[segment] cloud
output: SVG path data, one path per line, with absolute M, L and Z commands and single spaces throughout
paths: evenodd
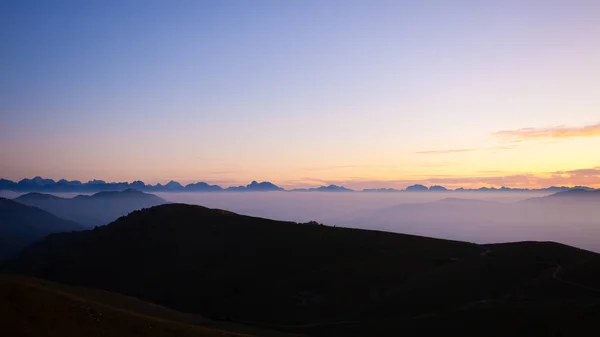
M 311 177 L 303 177 L 296 181 L 307 182 L 317 183 L 324 184 L 329 184 L 329 180 L 327 180 Z
M 501 146 L 497 146 L 482 148 L 460 149 L 435 150 L 432 150 L 415 152 L 415 154 L 424 154 L 428 155 L 435 154 L 442 154 L 459 153 L 479 151 L 488 151 L 503 150 L 507 150 L 515 148 L 515 145 L 503 145 Z
M 600 182 L 600 168 L 592 168 L 588 169 L 581 169 L 566 171 L 559 171 L 537 174 L 519 174 L 503 176 L 480 177 L 456 179 L 455 183 L 466 182 L 488 184 L 492 186 L 528 187 L 568 186 L 579 185 L 594 186 L 598 186 Z
M 426 178 L 416 179 L 386 180 L 377 180 L 365 178 L 355 178 L 339 180 L 326 180 L 309 177 L 304 177 L 297 181 L 293 181 L 287 182 L 293 184 L 307 184 L 311 185 L 317 183 L 323 185 L 335 184 L 355 189 L 372 188 L 405 188 L 410 185 L 416 184 L 431 185 L 442 185 L 449 188 L 466 187 L 464 188 L 493 187 L 532 188 L 540 188 L 552 186 L 581 186 L 600 187 L 600 167 L 593 168 L 538 173 L 525 173 L 501 175 L 499 171 L 492 175 L 486 176 L 471 177 L 459 176 L 431 176 Z M 495 171 L 486 171 L 491 174 Z
M 493 136 L 501 138 L 512 143 L 517 143 L 529 140 L 554 139 L 554 140 L 568 138 L 579 138 L 600 136 L 600 123 L 587 125 L 576 127 L 559 126 L 548 128 L 525 128 L 513 130 L 503 130 L 492 133 Z M 425 155 L 434 155 L 483 151 L 507 150 L 515 148 L 515 144 L 510 144 L 484 148 L 452 149 L 419 151 L 414 153 Z
M 369 165 L 336 165 L 332 166 L 314 167 L 306 167 L 302 168 L 302 170 L 309 171 L 315 171 L 336 170 L 342 169 L 363 168 L 393 168 L 398 166 L 396 165 L 386 165 L 373 164 Z
M 576 185 L 597 186 L 600 184 L 600 168 L 591 168 L 589 169 L 581 169 L 566 171 L 559 171 L 536 174 L 532 173 L 527 173 L 507 175 L 500 175 L 477 177 L 461 177 L 439 178 L 425 179 L 424 182 L 432 184 L 444 184 L 452 186 L 466 185 L 464 187 L 486 186 L 499 187 L 504 186 L 511 187 L 536 188 L 554 186 L 572 186 Z
M 414 166 L 421 167 L 435 167 L 450 166 L 457 165 L 457 162 L 443 161 L 445 162 L 438 162 L 422 163 L 418 163 L 414 164 Z
M 494 136 L 505 138 L 516 142 L 520 141 L 549 138 L 576 138 L 600 136 L 600 123 L 595 124 L 576 127 L 570 127 L 560 126 L 548 128 L 525 128 L 514 130 L 504 130 L 493 133 Z
M 338 166 L 334 166 L 314 167 L 309 167 L 303 168 L 303 170 L 310 171 L 332 170 L 340 169 L 344 169 L 361 167 L 361 165 L 336 165 Z
M 600 167 L 594 167 L 596 168 L 586 169 L 582 169 L 567 171 L 560 171 L 554 172 L 555 174 L 562 175 L 576 176 L 585 177 L 596 177 L 600 176 Z
M 459 153 L 468 152 L 477 151 L 477 149 L 450 149 L 446 150 L 434 150 L 424 151 L 414 152 L 417 154 L 440 154 Z

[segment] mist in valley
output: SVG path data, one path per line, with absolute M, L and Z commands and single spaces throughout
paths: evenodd
M 245 193 L 156 193 L 164 199 L 173 202 L 202 205 L 207 207 L 225 209 L 246 215 L 299 222 L 315 221 L 329 225 L 378 230 L 481 243 L 490 243 L 514 241 L 554 241 L 594 251 L 600 251 L 600 243 L 596 238 L 600 237 L 600 218 L 599 197 L 582 200 L 575 198 L 543 198 L 550 193 L 528 192 L 466 192 L 384 193 L 337 193 L 315 192 L 308 193 L 278 192 Z
M 600 252 L 600 243 L 596 238 L 600 237 L 600 197 L 596 194 L 588 198 L 579 198 L 569 195 L 558 197 L 539 192 L 447 192 L 372 192 L 338 193 L 316 192 L 280 192 L 154 193 L 168 202 L 192 204 L 233 211 L 240 214 L 285 221 L 303 222 L 316 221 L 325 225 L 378 230 L 479 243 L 491 243 L 517 241 L 554 241 L 593 251 Z M 3 191 L 1 197 L 16 198 L 22 194 Z M 75 193 L 53 193 L 64 198 L 74 198 Z

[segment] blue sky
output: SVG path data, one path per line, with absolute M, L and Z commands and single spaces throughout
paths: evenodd
M 271 180 L 287 186 L 305 186 L 327 182 L 379 186 L 445 177 L 465 183 L 486 184 L 471 178 L 532 176 L 531 186 L 560 172 L 600 167 L 600 110 L 600 1 L 508 1 L 4 1 L 0 2 L 0 75 L 0 175 L 13 180 L 40 174 L 51 178 L 166 181 L 171 179 L 236 184 L 253 180 Z M 546 130 L 546 136 L 520 135 L 522 129 Z M 575 130 L 565 137 L 561 129 Z

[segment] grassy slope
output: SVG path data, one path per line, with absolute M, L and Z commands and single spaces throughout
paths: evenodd
M 595 278 L 587 277 L 586 272 L 595 275 L 600 271 L 597 265 L 588 264 L 598 262 L 598 255 L 593 253 L 554 243 L 540 242 L 523 242 L 517 243 L 487 245 L 490 251 L 482 256 L 474 257 L 436 269 L 430 275 L 421 275 L 406 286 L 406 290 L 418 294 L 421 301 L 422 314 L 390 314 L 355 324 L 333 327 L 317 327 L 306 333 L 325 336 L 333 334 L 348 336 L 420 336 L 427 335 L 498 336 L 594 336 L 600 328 L 600 292 L 583 288 L 562 281 L 566 281 L 585 286 L 599 286 Z M 560 280 L 554 278 L 558 265 L 562 266 L 558 276 Z M 407 294 L 399 294 L 398 299 L 406 298 Z
M 93 231 L 52 236 L 27 250 L 10 265 L 14 270 L 68 283 L 89 285 L 130 294 L 185 311 L 198 312 L 222 319 L 262 322 L 267 327 L 323 336 L 389 336 L 459 332 L 465 335 L 535 335 L 548 335 L 550 321 L 558 336 L 568 336 L 569 331 L 583 332 L 582 327 L 593 326 L 600 313 L 595 304 L 600 300 L 599 293 L 554 279 L 558 266 L 560 279 L 579 284 L 594 286 L 600 274 L 599 254 L 553 243 L 528 242 L 479 246 L 473 244 L 381 232 L 295 224 L 242 216 L 227 212 L 186 205 L 166 205 L 134 213 L 111 224 Z
M 252 336 L 284 336 L 283 333 L 261 331 L 253 328 L 213 322 L 193 315 L 181 313 L 149 303 L 117 294 L 91 289 L 61 285 L 33 278 L 5 274 L 0 276 L 0 316 L 2 320 L 0 327 L 0 335 L 5 336 L 139 336 L 195 336 L 199 337 Z
M 90 286 L 123 293 L 184 311 L 200 313 L 212 318 L 245 321 L 259 321 L 277 324 L 302 324 L 327 321 L 348 320 L 363 316 L 375 305 L 379 305 L 386 295 L 415 275 L 436 267 L 452 259 L 481 254 L 482 248 L 473 244 L 382 232 L 287 223 L 251 217 L 189 205 L 164 205 L 131 214 L 107 226 L 90 231 L 63 235 L 54 235 L 26 250 L 11 266 L 14 270 L 60 282 Z

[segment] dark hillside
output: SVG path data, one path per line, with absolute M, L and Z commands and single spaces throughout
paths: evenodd
M 184 314 L 121 295 L 89 289 L 72 287 L 20 276 L 0 275 L 0 316 L 2 320 L 0 327 L 0 336 L 36 337 L 41 336 L 77 336 L 105 336 L 109 337 L 130 336 L 166 336 L 214 337 L 259 336 L 283 337 L 287 334 L 257 330 L 252 328 L 232 325 L 227 326 L 189 315 Z M 214 325 L 222 325 L 215 329 Z
M 418 331 L 441 335 L 450 331 L 478 337 L 489 326 L 495 326 L 490 335 L 515 335 L 519 328 L 526 332 L 523 336 L 547 335 L 546 320 L 555 321 L 562 335 L 581 315 L 593 317 L 599 312 L 587 310 L 600 301 L 600 290 L 596 289 L 600 268 L 598 254 L 551 242 L 529 242 L 483 245 L 391 233 L 277 221 L 238 215 L 230 212 L 180 204 L 170 204 L 134 212 L 108 225 L 88 231 L 52 235 L 26 249 L 6 266 L 8 270 L 69 284 L 89 286 L 133 296 L 181 311 L 203 315 L 211 319 L 248 324 L 318 336 L 382 336 L 419 335 Z M 592 324 L 591 318 L 585 318 L 583 324 Z
M 362 316 L 368 307 L 381 301 L 378 294 L 405 282 L 413 275 L 430 269 L 449 261 L 479 254 L 482 248 L 472 244 L 381 232 L 288 223 L 237 215 L 229 212 L 188 205 L 172 204 L 135 212 L 107 226 L 68 235 L 54 235 L 27 250 L 10 265 L 17 271 L 61 282 L 91 286 L 128 294 L 184 311 L 201 313 L 216 318 L 270 322 L 286 324 L 340 320 Z
M 59 218 L 45 211 L 35 207 L 26 206 L 8 199 L 0 198 L 0 262 L 5 259 L 15 254 L 23 248 L 30 244 L 39 240 L 51 233 L 62 232 L 68 232 L 76 230 L 81 230 L 84 228 L 77 223 Z

